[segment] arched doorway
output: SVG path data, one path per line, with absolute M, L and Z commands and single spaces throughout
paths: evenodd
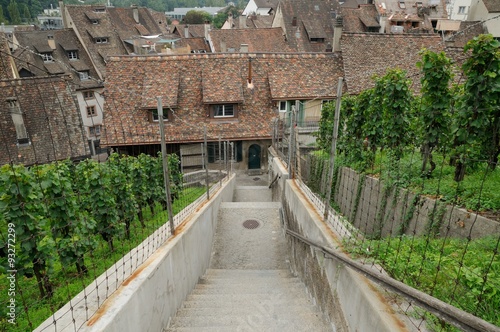
M 248 154 L 248 169 L 260 169 L 261 167 L 261 147 L 257 144 L 253 144 L 249 147 Z

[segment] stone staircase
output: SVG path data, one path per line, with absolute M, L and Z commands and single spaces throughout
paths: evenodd
M 271 202 L 271 193 L 267 186 L 253 185 L 254 176 L 245 183 L 253 186 L 237 186 L 234 195 L 235 202 L 224 202 L 219 212 L 219 218 L 210 267 L 180 308 L 165 331 L 318 331 L 333 331 L 334 327 L 324 319 L 323 314 L 313 305 L 304 285 L 299 279 L 293 276 L 289 270 L 285 239 L 280 225 L 279 214 L 280 203 Z

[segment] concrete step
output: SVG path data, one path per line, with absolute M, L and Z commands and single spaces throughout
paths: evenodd
M 253 328 L 259 331 L 265 329 L 269 331 L 331 331 L 331 327 L 322 320 L 321 314 L 313 315 L 303 312 L 284 313 L 262 312 L 249 312 L 249 315 L 199 316 L 176 317 L 172 320 L 170 328 L 174 329 L 180 327 L 232 327 L 234 331 L 244 331 Z
M 315 307 L 311 305 L 296 304 L 292 305 L 288 304 L 282 305 L 276 305 L 270 301 L 262 301 L 258 303 L 249 302 L 241 306 L 230 305 L 232 306 L 206 307 L 185 307 L 178 310 L 175 317 L 202 316 L 235 315 L 246 315 L 253 314 L 256 312 L 261 312 L 295 313 L 293 312 L 307 313 L 313 315 L 318 315 L 319 313 Z
M 280 202 L 273 202 L 267 201 L 263 202 L 247 201 L 236 201 L 234 202 L 222 202 L 220 206 L 220 209 L 252 209 L 256 208 L 261 209 L 278 209 L 282 206 Z
M 249 284 L 258 285 L 264 287 L 269 286 L 274 287 L 279 286 L 285 284 L 297 284 L 303 285 L 299 278 L 289 277 L 269 278 L 271 277 L 256 278 L 246 277 L 237 279 L 225 278 L 211 278 L 203 277 L 199 279 L 199 285 L 237 285 L 243 287 Z
M 210 279 L 226 279 L 239 280 L 243 278 L 249 278 L 253 279 L 264 278 L 295 278 L 290 271 L 286 269 L 264 269 L 260 270 L 254 269 L 207 269 L 204 277 Z
M 305 296 L 300 298 L 281 298 L 277 297 L 276 299 L 271 298 L 265 299 L 262 295 L 258 296 L 235 299 L 232 295 L 224 298 L 215 299 L 209 296 L 197 295 L 196 296 L 188 297 L 183 303 L 182 307 L 187 308 L 213 308 L 242 307 L 248 306 L 250 302 L 259 304 L 272 302 L 275 307 L 289 307 L 299 306 L 306 307 L 312 304 L 309 302 L 305 302 Z
M 269 294 L 276 294 L 285 293 L 289 295 L 302 295 L 305 291 L 305 287 L 299 283 L 292 284 L 292 283 L 281 284 L 275 283 L 272 285 L 267 286 L 262 284 L 263 283 L 255 284 L 250 282 L 246 284 L 229 284 L 225 285 L 221 284 L 213 285 L 197 285 L 190 295 L 214 294 L 221 295 L 227 295 L 225 294 L 236 295 Z

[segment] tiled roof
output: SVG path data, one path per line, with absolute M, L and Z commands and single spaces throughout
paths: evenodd
M 161 97 L 162 99 L 163 106 L 170 107 L 177 107 L 178 103 L 179 76 L 181 73 L 176 70 L 170 70 L 161 72 L 153 71 L 148 71 L 144 73 L 144 77 L 140 77 L 143 81 L 142 98 L 142 108 L 155 108 L 157 105 L 157 97 Z M 158 84 L 159 79 L 163 84 Z
M 273 15 L 249 15 L 245 20 L 245 26 L 240 26 L 241 21 L 238 19 L 233 20 L 233 27 L 231 27 L 235 29 L 252 28 L 271 28 L 272 26 L 273 21 L 274 17 Z
M 207 42 L 206 42 L 204 37 L 201 37 L 197 38 L 180 38 L 179 40 L 175 41 L 175 47 L 185 47 L 189 46 L 190 50 L 195 51 L 199 51 L 204 50 L 206 54 L 207 53 L 211 52 L 210 47 Z
M 419 90 L 419 83 L 418 70 L 415 63 L 421 59 L 418 53 L 423 47 L 437 52 L 445 50 L 440 35 L 387 34 L 362 34 L 344 33 L 341 38 L 341 47 L 345 73 L 345 79 L 349 93 L 353 94 L 357 94 L 366 89 L 373 87 L 372 75 L 384 75 L 389 68 L 398 68 L 407 71 L 407 75 L 412 77 L 414 89 Z
M 108 65 L 106 96 L 107 100 L 104 121 L 106 133 L 101 139 L 101 144 L 110 145 L 159 144 L 158 123 L 151 122 L 145 106 L 151 107 L 155 105 L 151 99 L 144 105 L 145 97 L 162 93 L 163 105 L 170 103 L 167 99 L 177 96 L 177 106 L 172 106 L 173 114 L 172 121 L 166 122 L 167 142 L 203 142 L 204 126 L 212 139 L 238 139 L 245 140 L 270 138 L 272 120 L 278 116 L 276 101 L 284 99 L 331 99 L 335 97 L 338 78 L 342 75 L 342 61 L 340 56 L 332 53 L 314 54 L 229 54 L 199 54 L 164 56 L 132 56 L 112 57 Z M 237 110 L 236 118 L 213 119 L 210 114 L 213 103 L 220 104 L 235 103 Z M 252 90 L 247 87 L 250 57 L 252 57 L 251 75 L 254 86 Z M 178 76 L 178 86 L 175 80 Z
M 254 0 L 254 1 L 257 6 L 257 8 L 272 8 L 276 9 L 276 8 L 278 4 L 279 0 Z
M 446 0 L 375 0 L 373 1 L 379 13 L 383 16 L 387 16 L 390 21 L 393 14 L 392 20 L 397 20 L 405 21 L 406 17 L 415 19 L 419 16 L 419 12 L 423 18 L 423 13 L 430 18 L 447 18 L 446 5 Z M 400 6 L 401 1 L 404 5 L 404 9 Z
M 482 0 L 487 9 L 489 13 L 496 13 L 500 12 L 500 1 L 498 0 Z
M 7 37 L 4 32 L 0 32 L 0 80 L 13 78 L 12 68 L 13 62 L 10 56 L 10 52 Z
M 182 38 L 186 38 L 186 29 L 187 29 L 189 37 L 187 38 L 198 37 L 205 37 L 205 24 L 178 24 L 180 25 L 175 25 L 172 31 L 172 33 L 179 35 Z
M 284 57 L 275 61 L 274 66 L 271 67 L 268 73 L 270 90 L 272 99 L 276 100 L 281 99 L 307 99 L 311 96 L 322 97 L 326 99 L 335 97 L 338 81 L 338 72 L 332 72 L 332 60 L 328 57 L 321 58 L 315 57 L 309 58 L 305 57 L 300 60 L 300 66 L 295 70 L 290 70 L 290 64 L 295 60 Z
M 280 24 L 284 29 L 288 43 L 293 51 L 304 52 L 323 52 L 327 49 L 327 45 L 333 41 L 333 27 L 334 13 L 338 12 L 339 8 L 338 2 L 334 0 L 315 1 L 307 0 L 283 0 L 279 3 L 277 17 L 281 13 L 283 20 Z M 324 38 L 323 42 L 315 40 L 311 40 L 311 38 Z M 277 24 L 273 23 L 274 27 Z
M 105 76 L 106 68 L 105 61 L 109 55 L 124 55 L 133 52 L 133 49 L 129 50 L 125 47 L 123 41 L 129 39 L 143 35 L 153 35 L 166 33 L 166 19 L 164 14 L 154 12 L 146 8 L 140 7 L 130 7 L 126 8 L 108 7 L 88 5 L 65 5 L 65 9 L 69 15 L 73 23 L 74 28 L 78 30 L 80 35 L 100 73 Z M 96 43 L 94 38 L 104 37 L 108 38 L 107 43 Z M 98 24 L 94 24 L 88 18 L 88 16 L 98 19 Z M 95 8 L 105 8 L 105 11 L 96 12 Z M 134 12 L 137 14 L 138 22 L 134 19 Z
M 460 21 L 459 33 L 453 33 L 450 38 L 447 39 L 447 41 L 452 42 L 455 47 L 463 48 L 469 40 L 481 34 L 485 34 L 485 29 L 483 25 L 478 21 Z
M 102 86 L 97 80 L 99 78 L 96 71 L 93 66 L 89 56 L 79 41 L 74 31 L 70 29 L 64 29 L 60 30 L 16 32 L 14 33 L 20 47 L 15 51 L 17 69 L 20 70 L 23 68 L 36 76 L 43 76 L 60 74 L 64 73 L 70 75 L 77 86 L 88 88 Z M 38 48 L 50 50 L 54 62 L 44 62 L 40 56 Z M 89 76 L 95 79 L 81 81 L 78 71 L 89 71 Z M 71 60 L 68 57 L 68 51 L 75 51 L 79 59 Z M 36 43 L 36 48 L 32 46 Z
M 364 32 L 368 32 L 368 28 L 380 28 L 380 25 L 377 20 L 378 18 L 378 14 L 377 10 L 373 4 L 362 4 L 354 8 L 347 6 L 342 6 L 341 11 L 341 15 L 343 18 L 343 31 L 348 32 L 356 32 L 360 33 Z
M 239 53 L 242 44 L 248 44 L 248 52 L 291 52 L 286 42 L 281 28 L 268 28 L 266 29 L 234 29 L 214 30 L 210 31 L 209 38 L 214 52 L 222 52 L 222 43 L 225 43 L 226 51 L 232 49 Z

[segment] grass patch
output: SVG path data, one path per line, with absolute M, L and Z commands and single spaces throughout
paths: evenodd
M 387 238 L 379 240 L 373 240 L 355 244 L 346 241 L 346 249 L 357 257 L 363 257 L 382 265 L 387 272 L 394 278 L 402 282 L 483 319 L 500 327 L 500 260 L 498 253 L 498 238 L 489 237 L 468 241 L 464 239 L 436 239 L 401 236 L 397 238 Z M 453 327 L 440 321 L 436 318 L 428 318 L 429 326 L 434 330 L 456 331 Z
M 9 282 L 3 275 L 0 281 L 0 331 L 24 332 L 33 330 L 80 292 L 88 285 L 131 250 L 137 246 L 162 225 L 168 222 L 168 213 L 162 210 L 161 206 L 157 204 L 152 214 L 149 208 L 144 208 L 145 228 L 142 228 L 137 217 L 131 225 L 130 239 L 114 239 L 115 251 L 111 253 L 106 242 L 98 235 L 99 244 L 96 250 L 85 255 L 85 260 L 88 270 L 86 276 L 78 273 L 75 266 L 62 266 L 57 260 L 50 275 L 51 281 L 54 286 L 54 294 L 52 298 L 41 299 L 35 276 L 29 278 L 25 276 L 17 277 L 16 294 L 16 324 L 10 324 L 7 320 L 7 306 L 9 299 L 8 294 Z M 179 199 L 174 201 L 172 208 L 174 215 L 206 193 L 206 189 L 202 187 L 192 187 L 183 189 Z

